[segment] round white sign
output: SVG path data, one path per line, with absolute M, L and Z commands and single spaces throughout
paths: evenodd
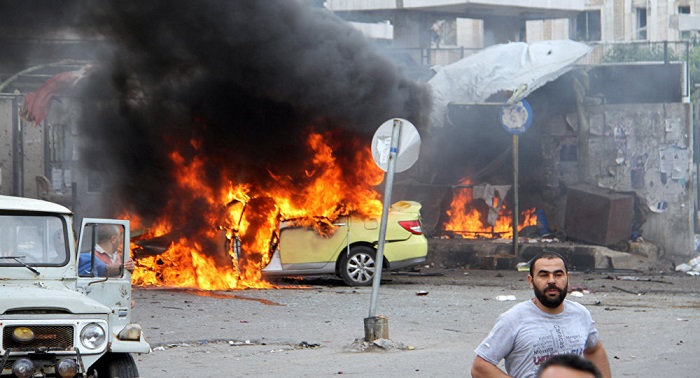
M 393 127 L 395 120 L 399 121 L 399 126 L 401 128 L 396 160 L 395 172 L 401 172 L 407 170 L 417 161 L 419 153 L 421 140 L 418 132 L 415 126 L 410 122 L 401 118 L 392 118 L 383 123 L 376 131 L 372 140 L 371 149 L 373 158 L 375 162 L 382 170 L 387 171 L 389 160 Z

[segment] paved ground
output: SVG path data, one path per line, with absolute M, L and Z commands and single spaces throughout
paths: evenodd
M 134 320 L 142 325 L 154 352 L 136 357 L 142 377 L 319 377 L 344 375 L 363 377 L 438 377 L 468 376 L 476 345 L 485 337 L 497 316 L 517 302 L 495 300 L 498 295 L 514 295 L 518 301 L 532 297 L 524 273 L 513 271 L 438 269 L 423 268 L 420 273 L 385 274 L 377 303 L 377 314 L 388 316 L 390 338 L 385 346 L 363 349 L 364 322 L 369 310 L 372 289 L 347 287 L 338 279 L 319 277 L 279 280 L 280 289 L 206 293 L 161 289 L 137 288 L 134 294 L 137 303 Z M 570 297 L 588 306 L 597 322 L 616 377 L 696 377 L 700 342 L 697 334 L 700 324 L 700 278 L 668 272 L 639 274 L 631 271 L 572 273 L 572 287 L 589 291 L 581 297 Z

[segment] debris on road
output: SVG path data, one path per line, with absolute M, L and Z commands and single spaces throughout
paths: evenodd
M 402 343 L 390 340 L 391 339 L 377 339 L 370 342 L 367 341 L 363 338 L 359 338 L 354 340 L 354 342 L 345 348 L 346 351 L 351 352 L 369 352 L 380 351 L 403 350 L 413 350 L 416 349 L 412 346 L 407 346 Z

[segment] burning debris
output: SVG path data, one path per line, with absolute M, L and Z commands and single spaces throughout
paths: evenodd
M 512 209 L 506 206 L 505 198 L 511 188 L 507 185 L 494 185 L 486 184 L 472 185 L 469 179 L 463 179 L 462 184 L 453 188 L 453 195 L 447 214 L 449 218 L 443 228 L 443 235 L 454 238 L 474 239 L 481 238 L 513 238 L 512 217 Z M 518 225 L 519 230 L 536 224 L 535 209 L 529 209 L 520 214 Z

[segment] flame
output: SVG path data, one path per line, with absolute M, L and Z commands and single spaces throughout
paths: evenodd
M 307 147 L 314 158 L 303 164 L 300 177 L 276 173 L 268 168 L 269 179 L 263 183 L 237 182 L 222 168 L 222 188 L 208 186 L 205 174 L 211 165 L 203 153 L 187 154 L 173 150 L 170 155 L 177 180 L 175 192 L 159 217 L 146 227 L 138 214 L 124 213 L 133 226 L 132 251 L 136 267 L 132 275 L 132 284 L 142 286 L 163 286 L 209 290 L 229 290 L 251 288 L 269 288 L 274 286 L 262 278 L 261 270 L 270 260 L 278 236 L 278 225 L 281 220 L 290 220 L 328 235 L 334 231 L 333 221 L 339 217 L 353 213 L 368 216 L 381 214 L 382 206 L 379 195 L 373 188 L 383 180 L 383 172 L 374 164 L 369 146 L 363 146 L 359 140 L 350 140 L 345 136 L 330 132 L 324 133 L 308 132 Z M 183 225 L 191 224 L 192 217 L 198 217 L 202 227 L 182 229 Z M 162 253 L 134 253 L 149 250 L 157 242 Z M 187 147 L 198 151 L 202 143 L 193 139 Z M 354 152 L 350 154 L 336 152 L 337 145 Z
M 463 179 L 460 184 L 466 187 L 456 188 L 453 192 L 453 197 L 449 208 L 446 212 L 449 218 L 448 222 L 444 226 L 444 231 L 451 231 L 455 234 L 468 239 L 475 239 L 487 235 L 500 238 L 513 239 L 512 209 L 508 208 L 503 200 L 496 196 L 493 199 L 492 207 L 498 209 L 498 217 L 495 225 L 492 226 L 485 221 L 489 207 L 484 204 L 479 205 L 472 200 L 472 192 L 471 183 L 469 179 Z M 519 218 L 518 227 L 519 232 L 525 227 L 535 225 L 536 223 L 535 208 L 522 211 Z

